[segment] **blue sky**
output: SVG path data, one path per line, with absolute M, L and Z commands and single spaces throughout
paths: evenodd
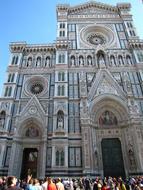
M 88 1 L 86 0 L 0 0 L 0 95 L 6 75 L 6 70 L 8 65 L 9 57 L 9 42 L 25 41 L 29 44 L 33 44 L 52 43 L 56 38 L 56 4 L 67 3 L 73 5 L 81 4 Z M 98 0 L 98 2 L 107 3 L 107 4 L 116 5 L 116 3 L 124 2 L 128 2 L 132 4 L 132 11 L 134 23 L 136 28 L 137 28 L 137 32 L 141 39 L 143 39 L 143 5 L 142 0 Z

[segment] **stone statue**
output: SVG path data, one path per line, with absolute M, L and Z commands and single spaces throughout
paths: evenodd
M 27 63 L 27 67 L 32 65 L 32 58 L 29 58 Z
M 60 129 L 64 128 L 64 121 L 62 116 L 60 114 L 58 117 L 58 121 L 57 125 L 58 129 Z
M 130 114 L 131 114 L 135 115 L 140 113 L 140 112 L 137 102 L 134 101 L 136 100 L 129 100 L 128 103 L 129 101 L 128 105 L 129 104 L 128 108 L 129 106 L 129 110 Z
M 101 68 L 105 68 L 105 61 L 103 56 L 100 56 L 99 59 L 99 67 Z
M 49 66 L 50 62 L 50 58 L 46 58 L 45 66 Z
M 75 58 L 73 56 L 71 59 L 71 65 L 74 66 L 75 64 Z
M 92 65 L 92 58 L 90 57 L 88 57 L 87 61 L 88 65 Z
M 131 144 L 130 143 L 128 152 L 129 160 L 130 168 L 132 169 L 136 167 L 135 157 L 133 149 L 133 145 Z
M 79 63 L 80 65 L 84 65 L 84 62 L 83 57 L 80 57 L 79 59 Z
M 39 58 L 37 58 L 36 65 L 38 67 L 40 67 L 41 63 L 41 59 Z

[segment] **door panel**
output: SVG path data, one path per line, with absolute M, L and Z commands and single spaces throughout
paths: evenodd
M 102 151 L 103 167 L 104 172 L 104 176 L 108 176 L 117 177 L 122 176 L 124 179 L 125 175 L 124 166 L 122 154 L 121 145 L 120 140 L 116 138 L 111 138 L 113 139 L 103 139 L 101 143 Z

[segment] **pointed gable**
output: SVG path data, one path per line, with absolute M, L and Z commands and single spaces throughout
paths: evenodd
M 45 117 L 45 112 L 39 101 L 36 96 L 33 96 L 27 103 L 26 105 L 20 114 L 20 116 L 22 119 L 22 120 L 32 117 L 38 118 L 42 121 L 46 120 L 43 118 L 45 118 L 44 115 Z
M 106 69 L 101 69 L 97 74 L 96 78 L 89 92 L 88 97 L 89 100 L 93 100 L 96 97 L 102 94 L 111 94 L 113 95 L 123 97 L 121 98 L 125 99 L 126 95 L 124 91 L 122 89 L 118 83 L 113 77 L 110 72 Z

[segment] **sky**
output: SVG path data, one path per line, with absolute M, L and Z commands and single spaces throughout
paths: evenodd
M 63 3 L 69 4 L 72 6 L 88 2 L 88 0 L 0 0 L 0 96 L 2 92 L 3 83 L 5 82 L 6 74 L 7 67 L 9 63 L 9 58 L 10 54 L 9 49 L 9 44 L 12 42 L 24 41 L 28 44 L 36 44 L 53 43 L 56 38 L 56 5 L 59 4 L 65 4 Z M 142 0 L 96 0 L 99 2 L 112 5 L 116 5 L 116 3 L 126 2 L 131 3 L 132 7 L 131 12 L 133 15 L 134 24 L 137 30 L 137 32 L 141 39 L 143 39 L 143 4 Z

